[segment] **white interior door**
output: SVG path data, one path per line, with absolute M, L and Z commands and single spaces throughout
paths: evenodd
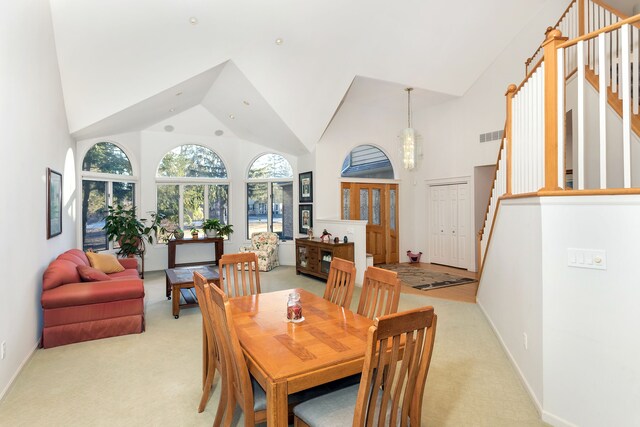
M 469 236 L 468 229 L 469 212 L 468 187 L 467 183 L 430 186 L 430 240 L 429 244 L 430 250 L 430 262 L 463 268 L 467 268 L 468 256 L 468 240 Z

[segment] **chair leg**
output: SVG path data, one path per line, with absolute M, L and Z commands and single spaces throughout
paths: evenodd
M 199 413 L 203 412 L 206 407 L 208 400 L 209 400 L 210 392 L 213 386 L 213 381 L 215 377 L 215 369 L 210 362 L 209 367 L 204 386 L 203 387 L 203 391 L 200 403 L 198 409 Z
M 220 392 L 220 398 L 213 425 L 213 427 L 217 427 L 221 426 L 228 402 L 228 389 L 222 380 L 220 386 L 221 387 Z M 232 413 L 231 416 L 232 419 Z
M 302 420 L 296 416 L 294 416 L 294 427 L 310 427 L 309 425 Z

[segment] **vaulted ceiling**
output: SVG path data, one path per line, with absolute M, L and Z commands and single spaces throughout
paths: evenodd
M 415 111 L 463 95 L 536 12 L 546 0 L 464 0 L 453 2 L 438 0 L 359 0 L 343 1 L 245 0 L 229 1 L 199 0 L 85 0 L 81 1 L 51 0 L 56 44 L 70 131 L 79 139 L 159 127 L 169 119 L 175 128 L 191 122 L 190 129 L 175 129 L 186 133 L 219 131 L 296 155 L 311 151 L 343 103 L 364 104 L 378 108 L 406 109 L 405 86 L 416 88 L 412 96 Z

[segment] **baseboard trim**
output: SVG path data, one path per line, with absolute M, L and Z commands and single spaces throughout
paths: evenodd
M 16 379 L 21 372 L 24 367 L 28 362 L 31 358 L 39 346 L 40 340 L 38 339 L 32 349 L 21 363 L 16 371 L 0 394 L 0 403 L 4 399 L 5 395 L 10 391 Z
M 577 427 L 577 425 L 569 422 L 546 411 L 543 411 L 542 415 L 542 419 L 543 421 L 556 427 Z
M 480 308 L 484 316 L 490 325 L 501 346 L 507 355 L 510 362 L 516 371 L 521 382 L 532 400 L 537 411 L 542 418 L 544 412 L 541 404 L 519 367 L 494 324 L 492 320 L 489 316 L 480 300 L 476 298 L 476 303 Z

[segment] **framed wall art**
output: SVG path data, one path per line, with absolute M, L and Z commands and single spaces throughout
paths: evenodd
M 309 233 L 307 231 L 313 227 L 312 219 L 313 215 L 313 205 L 299 205 L 299 233 Z
M 310 170 L 309 172 L 299 173 L 299 203 L 309 203 L 313 202 L 313 190 L 312 173 Z
M 47 167 L 47 240 L 62 233 L 62 175 L 59 173 Z

